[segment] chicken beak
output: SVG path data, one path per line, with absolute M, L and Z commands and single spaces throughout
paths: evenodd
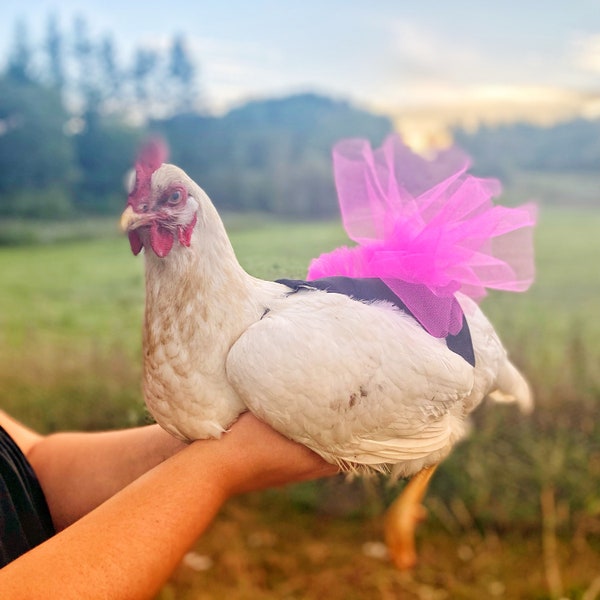
M 137 214 L 129 204 L 123 213 L 122 213 L 120 221 L 120 226 L 123 232 L 127 232 L 134 229 L 140 225 L 144 215 Z

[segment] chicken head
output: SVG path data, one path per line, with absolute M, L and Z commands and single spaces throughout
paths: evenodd
M 189 247 L 197 216 L 198 202 L 190 193 L 189 187 L 186 183 L 186 177 L 182 177 L 180 181 L 162 181 L 156 175 L 167 157 L 166 145 L 159 140 L 150 140 L 142 149 L 136 162 L 135 170 L 129 186 L 127 206 L 121 218 L 122 230 L 127 231 L 132 251 L 136 255 L 145 247 L 150 247 L 155 254 L 162 258 L 169 254 L 176 240 L 182 245 Z

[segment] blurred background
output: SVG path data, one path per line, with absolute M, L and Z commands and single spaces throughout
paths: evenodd
M 331 146 L 343 137 L 365 137 L 377 146 L 394 130 L 417 152 L 428 153 L 455 142 L 472 156 L 474 173 L 500 178 L 505 190 L 499 202 L 512 205 L 535 199 L 541 209 L 536 238 L 537 281 L 526 295 L 491 294 L 483 305 L 534 390 L 538 405 L 532 417 L 522 417 L 514 407 L 484 405 L 475 416 L 472 436 L 440 468 L 426 502 L 430 516 L 420 539 L 423 560 L 415 572 L 401 575 L 392 568 L 381 545 L 381 515 L 396 491 L 381 480 L 306 484 L 230 502 L 213 528 L 161 594 L 161 598 L 583 598 L 600 598 L 600 319 L 600 210 L 600 1 L 576 0 L 567 4 L 507 1 L 493 5 L 461 0 L 452 3 L 336 0 L 289 3 L 261 0 L 253 2 L 85 2 L 32 0 L 3 6 L 0 36 L 0 406 L 42 431 L 70 428 L 97 429 L 147 423 L 140 391 L 140 335 L 144 293 L 142 261 L 133 259 L 115 224 L 125 201 L 123 178 L 146 134 L 161 133 L 171 145 L 171 161 L 181 166 L 207 191 L 222 214 L 243 266 L 263 278 L 302 277 L 311 258 L 348 241 L 340 225 L 331 165 Z

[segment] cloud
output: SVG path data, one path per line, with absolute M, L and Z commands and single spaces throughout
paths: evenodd
M 591 73 L 600 73 L 600 33 L 597 34 L 577 35 L 573 40 L 571 44 L 571 60 L 575 68 Z
M 466 44 L 449 39 L 438 32 L 417 23 L 402 19 L 393 19 L 388 26 L 388 34 L 390 38 L 390 54 L 404 72 L 420 79 L 430 79 L 443 80 L 456 78 L 458 74 L 480 69 L 482 65 L 481 53 L 473 47 Z
M 246 99 L 275 91 L 276 86 L 284 86 L 288 83 L 285 79 L 285 68 L 283 56 L 278 49 L 260 40 L 255 41 L 243 41 L 203 36 L 186 37 L 189 49 L 200 70 L 200 77 L 212 109 L 220 112 Z

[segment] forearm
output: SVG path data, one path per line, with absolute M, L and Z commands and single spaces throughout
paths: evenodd
M 143 474 L 183 448 L 183 444 L 156 425 L 141 428 L 95 433 L 84 433 L 70 432 L 54 434 L 40 439 L 27 451 L 27 456 L 35 471 L 44 491 L 57 530 L 61 530 L 92 510 Z
M 79 598 L 151 598 L 166 580 L 184 554 L 211 521 L 227 496 L 226 487 L 218 483 L 225 474 L 222 466 L 218 466 L 211 460 L 213 452 L 210 444 L 196 443 L 159 465 L 90 513 L 48 541 L 24 555 L 0 571 L 0 597 L 14 599 Z

